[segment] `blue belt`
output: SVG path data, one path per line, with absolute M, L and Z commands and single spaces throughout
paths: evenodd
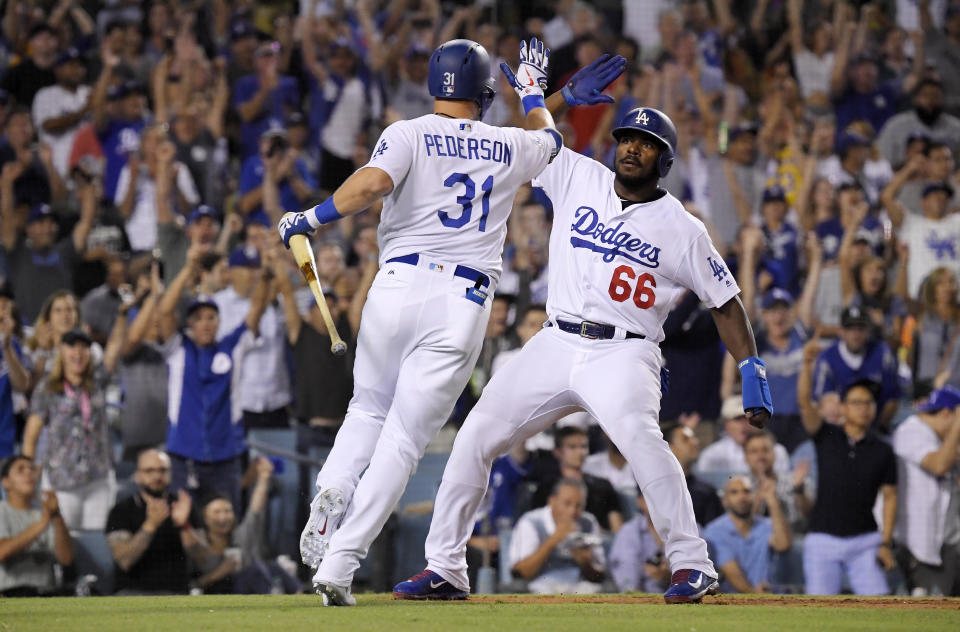
M 477 284 L 476 287 L 488 287 L 490 282 L 489 277 L 484 273 L 472 268 L 461 265 L 457 265 L 454 271 L 454 276 L 461 277 Z M 416 266 L 419 262 L 419 253 L 415 253 L 407 255 L 393 258 L 386 261 L 386 263 L 402 263 Z
M 557 319 L 556 323 L 559 329 L 564 332 L 580 335 L 582 337 L 590 339 L 612 339 L 615 337 L 616 327 L 612 325 L 603 324 L 586 321 L 578 323 L 570 322 Z M 631 332 L 625 332 L 625 338 L 645 339 L 645 335 Z M 547 326 L 553 326 L 553 322 L 549 322 Z

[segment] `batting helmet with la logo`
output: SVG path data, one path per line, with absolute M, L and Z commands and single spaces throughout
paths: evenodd
M 647 134 L 656 139 L 661 146 L 661 151 L 657 165 L 659 178 L 665 177 L 669 172 L 674 162 L 677 140 L 677 134 L 675 126 L 668 116 L 659 110 L 651 108 L 636 108 L 626 113 L 621 119 L 617 127 L 612 130 L 612 134 L 618 142 L 626 131 L 635 131 Z

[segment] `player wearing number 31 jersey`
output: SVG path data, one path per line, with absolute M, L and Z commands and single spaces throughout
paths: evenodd
M 692 290 L 712 309 L 721 338 L 741 366 L 744 379 L 744 406 L 754 424 L 762 426 L 772 411 L 769 391 L 737 286 L 711 242 L 702 223 L 687 212 L 678 200 L 657 186 L 671 166 L 677 137 L 672 123 L 662 112 L 647 108 L 630 111 L 613 132 L 617 143 L 614 173 L 600 163 L 565 149 L 537 178 L 555 208 L 549 255 L 548 323 L 491 380 L 459 432 L 443 476 L 426 545 L 427 570 L 393 588 L 396 598 L 464 598 L 469 589 L 464 548 L 486 487 L 493 458 L 572 412 L 584 409 L 594 417 L 631 465 L 674 575 L 665 597 L 669 604 L 696 601 L 717 590 L 717 575 L 698 530 L 683 472 L 658 429 L 662 326 L 671 308 L 686 290 Z M 564 98 L 553 95 L 547 103 L 552 109 Z
M 300 542 L 303 561 L 317 569 L 313 580 L 326 605 L 355 605 L 349 589 L 356 569 L 394 508 L 427 445 L 448 418 L 477 361 L 490 311 L 490 298 L 499 278 L 507 218 L 518 187 L 538 174 L 555 157 L 562 144 L 543 98 L 549 52 L 536 40 L 523 44 L 515 84 L 526 112 L 526 130 L 494 128 L 479 121 L 494 95 L 488 54 L 479 43 L 455 39 L 440 46 L 431 57 L 428 84 L 435 101 L 433 114 L 389 126 L 378 140 L 368 164 L 356 172 L 323 205 L 283 219 L 278 228 L 286 244 L 292 235 L 310 233 L 320 225 L 363 210 L 382 197 L 384 202 L 379 229 L 380 268 L 363 309 L 354 370 L 355 391 L 334 446 L 316 481 L 318 492 Z

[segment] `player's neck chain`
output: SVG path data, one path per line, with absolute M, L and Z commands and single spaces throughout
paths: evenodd
M 435 115 L 442 116 L 451 119 L 453 119 L 456 118 L 448 114 L 440 112 L 434 112 Z

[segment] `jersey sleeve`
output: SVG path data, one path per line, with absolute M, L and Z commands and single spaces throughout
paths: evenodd
M 679 284 L 695 292 L 702 302 L 711 308 L 718 308 L 739 294 L 740 290 L 733 276 L 727 268 L 724 261 L 715 248 L 707 233 L 704 229 L 696 238 L 679 264 L 675 276 Z
M 413 160 L 415 149 L 411 132 L 406 126 L 395 123 L 384 130 L 377 142 L 370 160 L 364 167 L 375 167 L 384 171 L 389 175 L 395 187 L 406 178 Z
M 561 134 L 551 127 L 538 130 L 524 130 L 517 128 L 510 130 L 514 136 L 513 142 L 518 149 L 517 154 L 519 159 L 515 165 L 523 171 L 524 181 L 537 177 L 558 155 L 563 146 Z

